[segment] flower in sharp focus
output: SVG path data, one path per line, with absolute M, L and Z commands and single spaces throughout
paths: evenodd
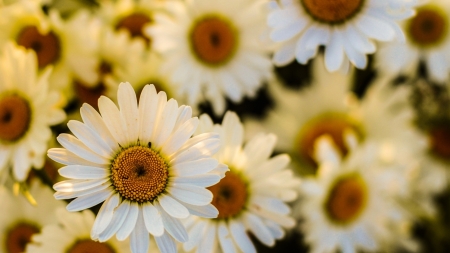
M 58 107 L 58 93 L 49 90 L 48 77 L 51 71 L 48 67 L 43 73 L 38 74 L 36 55 L 30 50 L 15 46 L 9 42 L 3 49 L 3 54 L 0 59 L 0 170 L 4 173 L 10 173 L 6 171 L 10 166 L 15 180 L 21 181 L 25 180 L 32 167 L 39 169 L 43 167 L 45 159 L 45 154 L 48 142 L 52 136 L 50 126 L 60 123 L 64 120 L 65 114 L 63 110 Z
M 272 1 L 272 9 L 267 19 L 268 25 L 272 28 L 271 37 L 273 41 L 280 42 L 280 47 L 276 51 L 273 57 L 273 62 L 277 65 L 285 65 L 295 59 L 300 63 L 305 64 L 316 55 L 320 45 L 325 45 L 325 63 L 327 70 L 331 72 L 339 70 L 347 71 L 350 62 L 358 68 L 365 68 L 367 64 L 367 54 L 375 53 L 376 47 L 374 41 L 391 41 L 396 38 L 404 38 L 402 31 L 396 22 L 414 14 L 412 7 L 414 2 L 399 1 L 396 7 L 391 6 L 392 0 L 287 0 L 276 3 Z
M 33 235 L 30 242 L 27 246 L 24 252 L 33 253 L 47 253 L 51 252 L 60 253 L 85 253 L 89 252 L 96 253 L 130 253 L 128 241 L 119 241 L 113 238 L 103 243 L 91 240 L 90 235 L 90 230 L 95 221 L 95 216 L 89 209 L 79 213 L 71 213 L 61 207 L 53 211 L 56 218 L 52 224 L 45 225 L 41 230 L 41 232 Z
M 42 184 L 37 180 L 33 180 L 30 185 L 30 192 L 37 202 L 37 206 L 33 206 L 22 196 L 15 196 L 9 191 L 2 186 L 0 186 L 0 197 L 2 200 L 2 214 L 0 217 L 0 253 L 21 253 L 25 251 L 26 244 L 31 241 L 32 235 L 40 232 L 43 227 L 54 222 L 54 216 L 48 214 L 53 212 L 58 208 L 63 208 L 64 202 L 55 200 L 52 195 L 52 190 L 47 186 Z
M 219 211 L 218 217 L 214 219 L 208 219 L 196 217 L 189 217 L 186 221 L 188 228 L 190 240 L 184 244 L 184 250 L 190 251 L 196 247 L 196 252 L 257 252 L 247 233 L 251 233 L 262 243 L 269 246 L 273 246 L 276 240 L 284 237 L 285 233 L 284 229 L 293 227 L 296 223 L 289 215 L 290 209 L 286 202 L 294 200 L 297 196 L 295 189 L 301 182 L 293 176 L 293 172 L 286 167 L 290 160 L 286 153 L 271 157 L 276 140 L 275 134 L 260 134 L 249 140 L 243 147 L 243 127 L 235 113 L 227 112 L 221 125 L 214 125 L 208 115 L 204 114 L 200 118 L 199 132 L 212 130 L 220 134 L 221 144 L 220 150 L 215 156 L 220 162 L 228 165 L 229 170 L 218 183 L 207 188 L 214 194 L 212 203 Z
M 181 242 L 187 241 L 188 235 L 179 219 L 188 217 L 191 213 L 211 217 L 217 216 L 217 209 L 210 204 L 213 196 L 203 185 L 204 174 L 223 167 L 211 155 L 217 152 L 219 145 L 218 135 L 214 133 L 207 133 L 190 138 L 198 126 L 198 118 L 192 118 L 191 107 L 178 105 L 177 101 L 172 99 L 168 101 L 165 92 L 157 93 L 154 85 L 147 85 L 140 94 L 139 105 L 134 91 L 130 83 L 121 83 L 118 89 L 119 110 L 109 98 L 103 96 L 98 100 L 100 115 L 89 104 L 84 104 L 81 109 L 81 116 L 84 122 L 69 121 L 68 126 L 75 136 L 68 134 L 60 134 L 57 139 L 64 148 L 49 149 L 48 156 L 57 162 L 67 165 L 59 170 L 60 175 L 71 179 L 54 184 L 56 199 L 75 199 L 66 207 L 70 211 L 78 211 L 103 203 L 97 216 L 91 231 L 91 238 L 103 242 L 115 235 L 117 239 L 123 240 L 129 236 L 132 252 L 146 252 L 149 245 L 149 233 L 153 235 L 161 252 L 173 252 L 177 250 L 173 238 Z
M 419 62 L 424 61 L 428 75 L 433 80 L 439 82 L 449 81 L 450 73 L 450 2 L 443 0 L 432 0 L 416 9 L 416 15 L 410 19 L 403 21 L 402 28 L 405 32 L 406 36 L 406 44 L 401 41 L 397 41 L 383 44 L 376 55 L 376 64 L 378 68 L 387 74 L 413 76 L 418 72 Z
M 382 252 L 404 247 L 410 250 L 417 250 L 415 242 L 411 240 L 411 220 L 407 211 L 399 205 L 401 197 L 400 189 L 396 185 L 404 176 L 399 169 L 400 164 L 386 166 L 379 161 L 380 149 L 377 143 L 366 143 L 361 146 L 352 147 L 350 155 L 343 161 L 333 146 L 330 136 L 322 136 L 317 143 L 317 156 L 321 162 L 317 177 L 305 178 L 300 186 L 302 202 L 298 208 L 302 221 L 299 227 L 305 236 L 305 240 L 311 247 L 311 252 L 334 252 L 339 251 L 346 253 L 362 251 L 367 252 Z
M 272 68 L 269 57 L 268 52 L 260 41 L 261 34 L 265 30 L 263 1 L 246 1 L 234 0 L 230 1 L 212 0 L 191 0 L 193 1 L 168 2 L 167 9 L 170 14 L 155 14 L 155 23 L 146 29 L 146 33 L 153 36 L 154 49 L 166 59 L 162 66 L 163 73 L 171 76 L 173 83 L 178 86 L 179 95 L 186 96 L 189 104 L 194 105 L 201 102 L 205 99 L 211 103 L 216 114 L 220 115 L 224 113 L 227 98 L 236 103 L 241 101 L 244 96 L 254 96 L 264 80 L 270 76 Z

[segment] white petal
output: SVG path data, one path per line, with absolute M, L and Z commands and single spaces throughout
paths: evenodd
M 64 134 L 60 134 L 57 138 L 58 142 L 65 148 L 70 151 L 82 158 L 97 164 L 108 164 L 109 160 L 106 158 L 101 156 L 87 147 L 87 146 L 75 137 L 71 135 L 62 133 Z
M 85 180 L 78 180 L 80 179 L 68 180 L 62 181 L 55 184 L 54 183 L 53 189 L 57 191 L 64 192 L 70 192 L 81 191 L 97 187 L 98 186 L 109 181 L 109 178 L 101 178 L 103 179 Z
M 196 247 L 203 238 L 202 238 L 205 233 L 206 225 L 209 222 L 205 220 L 196 220 L 192 227 L 189 230 L 189 239 L 187 242 L 183 243 L 183 249 L 186 251 L 190 251 Z
M 101 207 L 98 213 L 94 223 L 92 226 L 91 233 L 91 237 L 94 238 L 98 237 L 99 234 L 105 230 L 111 221 L 112 220 L 115 208 L 118 206 L 120 199 L 118 194 L 113 194 L 110 198 L 109 197 Z
M 109 131 L 114 137 L 117 142 L 123 147 L 128 146 L 128 141 L 123 118 L 115 104 L 108 98 L 104 96 L 100 96 L 98 105 L 101 115 L 105 124 Z
M 288 25 L 281 28 L 278 28 L 274 30 L 270 33 L 270 37 L 273 41 L 277 42 L 286 41 L 292 38 L 298 34 L 304 29 L 307 24 L 307 19 L 297 19 L 297 20 Z
M 72 199 L 74 198 L 83 196 L 88 195 L 92 193 L 104 190 L 111 186 L 111 182 L 107 182 L 103 184 L 95 187 L 79 191 L 67 192 L 59 192 L 59 191 L 54 193 L 54 197 L 59 200 L 62 199 Z
M 150 239 L 149 240 L 149 235 L 145 227 L 143 216 L 141 211 L 139 211 L 138 219 L 137 220 L 135 229 L 132 232 L 130 236 L 130 246 L 133 253 L 144 253 L 148 252 L 149 245 Z
M 164 226 L 162 220 L 161 215 L 158 209 L 156 209 L 151 203 L 147 203 L 143 205 L 143 216 L 146 227 L 148 232 L 155 236 L 161 236 L 164 232 Z
M 260 241 L 264 244 L 268 246 L 273 246 L 275 242 L 275 241 L 270 232 L 259 217 L 253 214 L 249 213 L 245 213 L 245 215 L 244 220 L 246 225 L 250 230 L 258 239 Z
M 126 218 L 124 222 L 120 228 L 117 232 L 116 237 L 119 241 L 122 241 L 126 239 L 131 233 L 135 228 L 139 213 L 140 209 L 138 204 L 132 202 Z
M 109 159 L 114 152 L 108 144 L 104 142 L 102 138 L 95 131 L 91 129 L 87 126 L 79 121 L 71 120 L 67 124 L 72 133 L 82 142 L 93 151 L 102 156 Z
M 157 202 L 155 202 L 154 206 L 158 209 L 161 214 L 161 215 L 165 230 L 172 236 L 177 240 L 180 242 L 186 242 L 188 239 L 188 235 L 185 228 L 181 222 L 177 219 L 167 214 Z
M 252 242 L 248 236 L 244 226 L 243 224 L 236 220 L 232 219 L 233 220 L 230 220 L 229 228 L 231 232 L 231 234 L 234 240 L 242 252 L 251 253 L 256 253 L 256 250 Z
M 343 43 L 341 36 L 341 32 L 336 30 L 332 32 L 330 43 L 327 46 L 325 52 L 325 64 L 328 71 L 331 72 L 337 71 L 341 66 L 343 62 L 344 58 L 344 54 Z
M 99 238 L 94 238 L 92 239 L 97 239 L 101 242 L 104 242 L 110 239 L 119 229 L 122 225 L 126 218 L 129 210 L 130 208 L 130 203 L 127 201 L 123 201 L 115 210 L 111 221 L 107 227 L 103 232 L 102 231 L 98 237 Z
M 366 15 L 362 15 L 361 17 L 356 24 L 356 25 L 360 31 L 369 37 L 377 40 L 384 41 L 390 41 L 394 39 L 396 34 L 395 31 L 389 24 L 378 18 L 376 18 Z
M 165 154 L 170 155 L 176 152 L 192 135 L 196 129 L 198 125 L 198 118 L 192 118 L 187 121 L 174 132 L 164 144 L 162 149 L 161 152 Z
M 60 175 L 67 178 L 80 179 L 99 179 L 103 178 L 108 177 L 110 173 L 107 169 L 89 166 L 77 165 L 71 165 L 60 168 L 58 171 Z
M 208 190 L 202 187 L 192 185 L 174 184 L 168 190 L 169 193 L 177 199 L 186 203 L 193 205 L 203 206 L 211 203 L 213 197 L 212 193 Z
M 216 226 L 217 226 L 216 222 L 208 222 L 207 225 L 206 231 L 205 231 L 203 240 L 200 243 L 198 247 L 197 252 L 214 252 L 215 249 L 217 244 L 217 239 L 216 241 L 217 235 Z
M 183 162 L 183 163 L 174 164 L 172 168 L 175 170 L 177 176 L 183 177 L 190 176 L 207 173 L 208 172 L 212 170 L 218 165 L 218 161 L 216 159 L 212 158 L 207 158 L 203 159 L 199 159 L 199 160 Z
M 103 167 L 105 166 L 92 162 L 88 161 L 63 148 L 53 148 L 48 151 L 48 156 L 53 160 L 59 163 L 67 165 L 81 165 L 90 166 Z
M 90 128 L 96 132 L 105 143 L 109 146 L 110 150 L 114 151 L 118 149 L 119 148 L 118 144 L 116 140 L 111 134 L 105 123 L 102 118 L 96 110 L 90 105 L 85 103 L 80 109 L 80 113 L 84 123 Z
M 152 140 L 154 140 L 155 147 L 157 148 L 161 147 L 164 142 L 165 142 L 172 132 L 176 122 L 178 112 L 178 104 L 176 100 L 170 99 L 164 109 L 161 116 L 157 118 L 158 122 L 157 128 L 153 131 Z
M 203 206 L 197 206 L 188 204 L 183 202 L 183 204 L 189 211 L 191 215 L 193 215 L 205 218 L 217 218 L 217 217 L 219 213 L 216 207 L 215 207 L 211 204 L 210 204 Z
M 208 187 L 217 184 L 221 179 L 220 175 L 214 174 L 200 174 L 202 175 L 198 175 L 187 177 L 175 177 L 173 181 L 173 183 L 186 184 L 190 184 L 199 186 L 204 187 Z
M 120 113 L 124 120 L 127 131 L 128 139 L 131 140 L 137 140 L 139 137 L 139 113 L 137 104 L 137 100 L 135 92 L 130 84 L 127 82 L 125 83 L 120 83 L 118 90 L 118 102 L 120 109 Z
M 139 125 L 139 137 L 140 141 L 145 143 L 150 141 L 156 122 L 157 111 L 158 99 L 157 94 L 154 85 L 146 85 L 142 90 L 139 102 L 139 118 L 140 120 Z
M 154 238 L 159 249 L 161 253 L 175 253 L 177 252 L 177 248 L 175 243 L 173 239 L 167 234 L 164 234 L 160 236 L 155 236 Z
M 107 189 L 87 195 L 79 197 L 70 203 L 66 207 L 68 211 L 80 211 L 89 208 L 98 204 L 106 200 L 107 198 L 113 194 L 113 193 L 110 189 Z
M 236 247 L 235 249 L 234 243 L 231 237 L 230 232 L 227 227 L 225 223 L 226 222 L 220 222 L 218 226 L 218 234 L 219 242 L 224 253 L 231 253 L 236 252 Z
M 171 197 L 167 195 L 162 194 L 158 199 L 159 202 L 164 210 L 170 215 L 175 218 L 185 218 L 189 216 L 189 212 L 188 209 L 179 202 Z

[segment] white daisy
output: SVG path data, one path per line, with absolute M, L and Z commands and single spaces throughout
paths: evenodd
M 143 88 L 146 84 L 153 84 L 157 91 L 164 91 L 167 95 L 168 98 L 174 98 L 181 104 L 186 104 L 184 98 L 177 95 L 176 88 L 170 80 L 168 76 L 161 73 L 160 66 L 162 62 L 162 58 L 156 53 L 151 52 L 143 57 L 135 57 L 129 58 L 129 63 L 123 68 L 118 69 L 115 74 L 115 78 L 108 76 L 105 79 L 105 83 L 106 87 L 105 94 L 112 99 L 116 99 L 118 84 L 117 80 L 126 80 L 131 83 L 139 95 Z M 193 107 L 194 112 L 197 110 Z
M 380 77 L 373 82 L 362 100 L 358 101 L 353 94 L 349 91 L 352 79 L 350 75 L 343 75 L 339 72 L 329 73 L 325 70 L 321 57 L 315 59 L 313 66 L 313 75 L 314 81 L 311 86 L 297 92 L 287 91 L 275 83 L 270 86 L 274 92 L 272 93 L 277 102 L 277 107 L 269 113 L 265 126 L 269 130 L 275 132 L 280 138 L 278 148 L 291 154 L 299 173 L 310 173 L 315 171 L 317 164 L 314 157 L 315 141 L 322 135 L 327 134 L 331 136 L 342 155 L 345 156 L 348 152 L 348 147 L 353 142 L 361 142 L 371 139 L 379 141 L 395 143 L 405 148 L 404 140 L 422 142 L 422 137 L 416 133 L 413 123 L 414 113 L 408 101 L 410 91 L 405 87 L 392 88 L 389 77 Z
M 128 241 L 119 241 L 114 238 L 106 242 L 102 243 L 91 240 L 90 235 L 90 230 L 95 221 L 95 216 L 89 209 L 79 213 L 70 213 L 62 207 L 54 211 L 55 215 L 47 215 L 56 218 L 53 223 L 43 227 L 40 233 L 34 234 L 31 241 L 27 246 L 24 252 L 33 253 L 50 253 L 48 252 L 61 253 L 65 252 L 72 253 L 94 252 L 97 253 L 130 253 Z
M 406 34 L 406 43 L 399 41 L 384 44 L 380 49 L 376 55 L 376 67 L 386 74 L 401 74 L 409 76 L 413 76 L 417 73 L 420 61 L 424 61 L 428 75 L 433 81 L 442 82 L 449 80 L 450 74 L 450 2 L 445 0 L 432 0 L 417 8 L 417 14 L 412 18 L 403 22 L 402 27 Z
M 97 77 L 95 70 L 97 59 L 95 53 L 97 47 L 95 37 L 98 32 L 99 27 L 91 18 L 87 11 L 79 11 L 67 20 L 62 20 L 57 11 L 51 8 L 47 17 L 42 10 L 41 1 L 37 0 L 23 0 L 9 6 L 1 9 L 0 22 L 0 28 L 2 32 L 0 35 L 0 45 L 10 41 L 14 41 L 19 45 L 32 49 L 36 52 L 38 60 L 38 68 L 42 69 L 49 65 L 53 65 L 53 70 L 49 80 L 51 87 L 62 89 L 69 89 L 73 77 L 88 83 L 94 82 Z
M 396 22 L 411 16 L 415 12 L 411 9 L 416 1 L 398 1 L 395 5 L 393 0 L 284 0 L 282 1 L 272 2 L 272 9 L 267 19 L 268 25 L 272 28 L 271 37 L 273 41 L 280 42 L 280 47 L 273 56 L 273 62 L 280 66 L 285 65 L 295 59 L 300 63 L 305 64 L 312 58 L 316 56 L 319 45 L 325 45 L 325 64 L 328 71 L 332 72 L 340 69 L 346 71 L 349 65 L 349 61 L 358 68 L 365 68 L 367 64 L 367 54 L 374 53 L 376 49 L 374 41 L 391 41 L 396 38 L 405 39 L 402 31 Z
M 62 201 L 57 201 L 52 197 L 53 192 L 49 187 L 42 184 L 37 180 L 33 180 L 30 185 L 30 192 L 37 202 L 37 206 L 33 206 L 22 196 L 15 196 L 1 185 L 0 188 L 0 197 L 2 200 L 2 214 L 0 217 L 0 253 L 20 253 L 25 251 L 26 244 L 31 241 L 31 236 L 36 233 L 39 233 L 44 226 L 54 222 L 54 216 L 48 214 L 52 213 L 58 208 L 62 208 L 66 204 Z
M 108 84 L 114 83 L 114 98 L 117 91 L 118 83 L 122 80 L 126 80 L 130 82 L 134 82 L 134 80 L 123 74 L 128 72 L 128 69 L 136 70 L 133 76 L 141 76 L 145 73 L 155 71 L 150 69 L 145 69 L 148 65 L 142 66 L 145 50 L 145 44 L 138 40 L 131 40 L 125 31 L 115 31 L 105 26 L 103 26 L 99 35 L 99 45 L 97 55 L 99 62 L 95 69 L 98 75 L 94 83 L 86 83 L 81 80 L 75 80 L 74 85 L 75 97 L 81 104 L 85 102 L 96 108 L 98 99 L 101 95 L 110 95 Z
M 69 121 L 68 126 L 74 135 L 60 134 L 57 139 L 64 148 L 49 149 L 48 154 L 55 161 L 67 165 L 59 170 L 60 175 L 71 179 L 54 184 L 56 199 L 75 199 L 66 207 L 70 211 L 79 211 L 103 202 L 91 231 L 91 238 L 103 242 L 115 235 L 117 239 L 123 240 L 129 236 L 132 252 L 146 252 L 149 245 L 149 233 L 153 235 L 161 252 L 173 252 L 177 249 L 173 238 L 181 242 L 187 241 L 188 235 L 179 219 L 188 217 L 192 212 L 202 216 L 217 217 L 217 209 L 210 204 L 213 196 L 204 186 L 205 182 L 216 181 L 216 177 L 205 177 L 205 173 L 222 167 L 211 155 L 218 151 L 219 141 L 217 134 L 207 133 L 190 138 L 198 126 L 198 118 L 191 118 L 191 109 L 187 106 L 179 106 L 173 98 L 168 101 L 165 92 L 157 93 L 154 85 L 147 85 L 142 91 L 138 105 L 134 90 L 129 83 L 121 83 L 118 90 L 119 110 L 109 98 L 103 96 L 98 100 L 100 114 L 87 104 L 81 107 L 81 116 L 84 122 Z
M 344 253 L 363 251 L 376 252 L 387 250 L 392 250 L 396 247 L 407 247 L 411 250 L 417 246 L 409 239 L 410 218 L 397 202 L 400 198 L 396 189 L 397 180 L 403 176 L 395 165 L 383 166 L 379 159 L 379 147 L 373 143 L 367 143 L 363 146 L 353 149 L 347 159 L 342 161 L 338 152 L 332 148 L 332 143 L 329 136 L 324 136 L 317 142 L 318 148 L 317 155 L 320 161 L 320 166 L 317 177 L 306 178 L 301 185 L 302 197 L 300 212 L 303 220 L 300 227 L 305 236 L 305 240 L 311 247 L 311 252 L 333 252 L 340 251 Z
M 247 233 L 251 233 L 265 245 L 273 246 L 276 239 L 281 239 L 285 233 L 284 228 L 292 228 L 296 222 L 289 216 L 290 208 L 285 202 L 294 200 L 298 194 L 293 188 L 297 188 L 300 182 L 287 167 L 290 160 L 286 153 L 271 157 L 276 140 L 275 134 L 261 134 L 254 137 L 243 146 L 243 127 L 235 113 L 227 112 L 221 125 L 214 125 L 208 115 L 203 114 L 200 118 L 201 122 L 198 131 L 208 131 L 212 130 L 220 134 L 221 144 L 219 152 L 215 155 L 219 161 L 228 165 L 230 169 L 218 183 L 208 188 L 214 195 L 212 203 L 219 211 L 217 219 L 210 219 L 191 217 L 186 221 L 190 240 L 184 244 L 184 250 L 189 251 L 196 248 L 196 252 L 256 252 L 255 248 Z
M 50 74 L 50 69 L 46 68 L 40 76 L 38 73 L 36 55 L 30 50 L 15 46 L 11 42 L 2 49 L 3 54 L 0 59 L 0 171 L 5 172 L 10 166 L 14 178 L 19 181 L 24 181 L 32 167 L 40 169 L 44 164 L 48 141 L 52 136 L 50 126 L 60 123 L 65 119 L 65 112 L 57 105 L 59 94 L 48 89 L 48 77 Z
M 153 15 L 162 9 L 162 1 L 146 0 L 119 0 L 117 1 L 101 1 L 100 4 L 98 11 L 97 9 L 98 14 L 105 23 L 105 25 L 113 29 L 126 31 L 128 35 L 134 39 L 144 41 L 147 45 L 152 41 L 151 37 L 143 31 L 146 26 L 151 24 L 154 19 Z
M 196 104 L 205 98 L 212 103 L 215 114 L 222 114 L 226 108 L 225 96 L 235 102 L 240 102 L 244 96 L 254 96 L 261 83 L 271 75 L 271 64 L 266 51 L 260 42 L 261 35 L 265 28 L 263 20 L 265 16 L 264 8 L 262 8 L 263 1 L 242 1 L 238 0 L 224 1 L 188 0 L 190 1 L 174 1 L 167 3 L 167 10 L 172 15 L 155 14 L 155 24 L 147 28 L 145 32 L 153 37 L 153 48 L 166 59 L 162 66 L 164 74 L 170 74 L 173 82 L 178 88 L 179 95 L 186 95 L 189 104 Z

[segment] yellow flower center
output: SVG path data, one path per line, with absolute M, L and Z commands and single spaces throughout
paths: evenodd
M 0 99 L 0 141 L 4 141 L 9 142 L 15 141 L 21 138 L 27 131 L 29 127 L 31 119 L 31 112 L 30 107 L 27 100 L 17 95 L 8 95 Z
M 45 34 L 41 34 L 38 29 L 34 26 L 25 26 L 19 33 L 16 39 L 17 44 L 33 50 L 35 51 L 37 56 L 38 62 L 38 67 L 41 68 L 54 63 L 59 59 L 61 52 L 60 46 L 60 42 L 57 36 L 52 32 Z
M 409 20 L 406 31 L 410 40 L 417 45 L 424 47 L 432 45 L 438 44 L 443 41 L 446 36 L 448 32 L 448 17 L 440 9 L 429 6 L 425 6 L 417 10 L 417 14 L 413 18 Z
M 195 22 L 191 30 L 189 40 L 191 48 L 198 60 L 207 65 L 216 66 L 224 64 L 230 60 L 236 51 L 238 41 L 236 29 L 232 25 L 231 23 L 221 18 L 214 16 L 207 16 Z
M 25 251 L 26 246 L 31 240 L 31 236 L 34 234 L 39 232 L 39 230 L 36 226 L 26 223 L 19 223 L 7 232 L 5 244 L 6 242 L 6 248 L 8 253 L 21 253 Z
M 344 178 L 336 182 L 332 187 L 328 197 L 325 203 L 325 208 L 328 215 L 332 220 L 338 223 L 346 223 L 353 220 L 358 217 L 358 216 L 364 208 L 366 204 L 368 196 L 365 184 L 360 177 L 352 176 L 350 177 Z
M 432 152 L 439 157 L 445 159 L 449 159 L 450 161 L 450 125 L 444 124 L 435 127 L 429 131 L 429 141 L 431 149 Z
M 128 31 L 132 37 L 139 37 L 144 39 L 147 43 L 148 44 L 150 43 L 150 39 L 146 36 L 144 35 L 143 30 L 144 26 L 149 23 L 151 22 L 151 20 L 149 16 L 142 13 L 138 13 L 136 12 L 124 17 L 120 20 L 118 22 L 116 26 L 116 29 L 124 29 Z
M 165 190 L 168 182 L 168 165 L 161 155 L 150 148 L 141 146 L 134 146 L 123 150 L 118 155 L 114 160 L 112 164 L 112 173 L 111 177 L 112 183 L 115 189 L 123 198 L 140 203 L 152 201 Z
M 115 249 L 114 251 L 108 244 L 104 243 L 96 242 L 88 239 L 86 240 L 81 240 L 76 242 L 66 253 L 115 253 Z
M 336 24 L 343 23 L 347 20 L 351 19 L 358 13 L 359 13 L 364 4 L 364 0 L 300 0 L 301 3 L 306 12 L 315 20 L 319 22 L 331 24 Z
M 221 219 L 225 219 L 233 217 L 237 215 L 244 209 L 247 199 L 248 194 L 247 185 L 242 179 L 239 175 L 231 171 L 228 171 L 219 183 L 208 188 L 213 194 L 213 199 L 211 203 L 213 205 L 218 209 L 219 213 L 217 218 Z
M 333 113 L 327 113 L 325 114 L 313 119 L 302 128 L 299 134 L 298 143 L 299 153 L 300 157 L 313 166 L 317 165 L 314 157 L 316 140 L 321 136 L 327 134 L 332 138 L 334 143 L 344 157 L 348 152 L 348 148 L 345 142 L 344 133 L 347 130 L 351 130 L 360 137 L 362 137 L 362 132 L 357 123 L 352 120 L 347 116 Z

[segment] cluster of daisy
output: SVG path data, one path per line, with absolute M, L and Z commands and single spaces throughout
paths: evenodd
M 449 246 L 448 196 L 450 153 L 450 2 L 446 0 L 113 0 L 95 1 L 69 0 L 0 0 L 0 195 L 3 214 L 0 218 L 0 253 L 54 253 L 239 252 L 411 252 L 434 251 L 420 233 L 431 233 L 439 248 Z

